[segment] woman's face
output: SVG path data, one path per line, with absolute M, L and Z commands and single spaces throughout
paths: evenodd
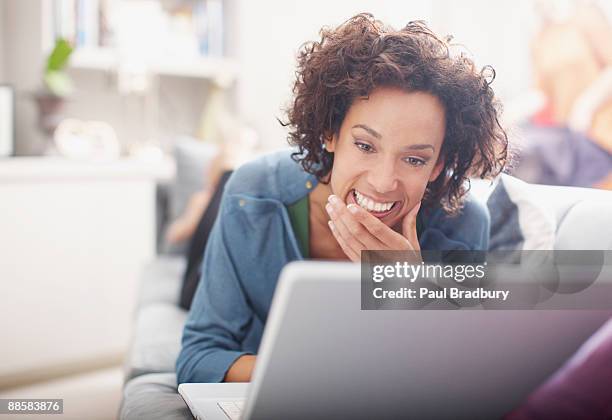
M 326 141 L 326 149 L 334 154 L 330 183 L 332 192 L 347 204 L 356 203 L 391 227 L 398 225 L 406 214 L 422 199 L 427 183 L 436 179 L 443 168 L 442 160 L 438 161 L 445 133 L 445 114 L 443 106 L 435 96 L 422 92 L 408 92 L 394 88 L 380 88 L 373 91 L 367 99 L 358 99 L 351 105 L 337 135 Z

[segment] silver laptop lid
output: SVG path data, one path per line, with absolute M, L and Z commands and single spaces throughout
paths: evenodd
M 260 348 L 244 419 L 379 418 L 498 418 L 516 406 L 539 384 L 563 364 L 593 332 L 610 317 L 612 311 L 472 310 L 420 310 L 362 311 L 360 304 L 360 265 L 351 263 L 295 262 L 287 266 L 281 274 Z

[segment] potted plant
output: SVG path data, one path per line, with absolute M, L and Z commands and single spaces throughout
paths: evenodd
M 38 121 L 39 127 L 48 138 L 52 136 L 57 126 L 62 119 L 61 112 L 66 99 L 73 92 L 73 87 L 71 79 L 65 71 L 67 65 L 73 49 L 69 42 L 61 38 L 56 40 L 55 46 L 48 57 L 44 71 L 43 82 L 43 88 L 34 95 L 38 110 Z

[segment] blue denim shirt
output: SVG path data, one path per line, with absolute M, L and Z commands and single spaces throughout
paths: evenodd
M 304 197 L 317 185 L 316 177 L 307 173 L 290 156 L 291 150 L 284 150 L 258 158 L 236 170 L 226 184 L 218 216 L 210 235 L 203 260 L 202 278 L 195 294 L 182 337 L 182 347 L 176 365 L 178 383 L 193 382 L 221 382 L 230 366 L 240 355 L 257 353 L 279 274 L 283 267 L 291 261 L 303 259 L 286 207 Z M 469 196 L 461 215 L 451 218 L 440 208 L 434 210 L 424 221 L 419 243 L 423 250 L 488 250 L 489 216 L 487 209 Z

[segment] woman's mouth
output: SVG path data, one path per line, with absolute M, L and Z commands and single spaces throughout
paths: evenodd
M 397 208 L 400 201 L 382 202 L 378 202 L 354 189 L 349 193 L 348 204 L 355 204 L 361 207 L 377 218 L 382 218 L 390 214 Z

